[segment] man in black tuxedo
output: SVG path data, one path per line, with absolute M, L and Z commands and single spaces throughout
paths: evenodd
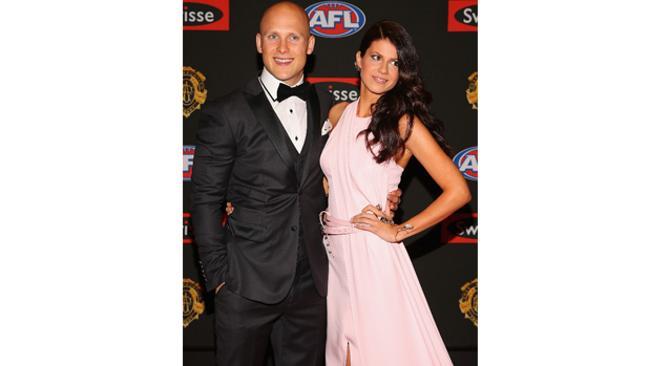
M 215 291 L 215 310 L 217 366 L 263 366 L 270 339 L 276 366 L 308 366 L 324 364 L 328 262 L 320 231 L 319 214 L 327 205 L 319 159 L 327 137 L 321 133 L 331 104 L 330 93 L 319 95 L 312 85 L 303 81 L 306 59 L 314 50 L 315 38 L 309 33 L 309 21 L 303 8 L 291 2 L 280 2 L 268 8 L 263 14 L 256 40 L 257 50 L 262 56 L 264 68 L 260 76 L 248 82 L 246 86 L 204 106 L 198 130 L 192 177 L 194 234 L 206 279 L 208 291 Z M 226 200 L 231 201 L 235 209 L 224 228 L 219 224 Z M 395 209 L 401 191 L 390 197 L 389 208 Z
M 293 3 L 282 2 L 269 7 L 262 16 L 256 40 L 257 50 L 262 56 L 264 68 L 260 76 L 250 81 L 245 87 L 204 106 L 198 131 L 193 170 L 193 221 L 194 233 L 209 291 L 215 291 L 215 309 L 217 366 L 256 366 L 264 364 L 270 338 L 276 366 L 306 366 L 323 364 L 326 326 L 326 305 L 328 266 L 326 253 L 323 247 L 318 215 L 326 206 L 319 159 L 326 137 L 320 133 L 331 103 L 329 93 L 319 96 L 313 86 L 303 80 L 306 57 L 314 51 L 315 38 L 309 33 L 309 22 L 304 9 Z M 226 198 L 236 208 L 224 228 L 219 224 Z

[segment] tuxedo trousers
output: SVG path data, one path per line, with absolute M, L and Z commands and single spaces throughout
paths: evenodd
M 326 307 L 326 298 L 320 296 L 315 288 L 307 258 L 298 259 L 295 278 L 288 295 L 278 304 L 266 304 L 247 299 L 229 291 L 227 282 L 215 296 L 216 366 L 265 366 L 269 342 L 271 347 L 275 366 L 324 366 L 327 312 Z

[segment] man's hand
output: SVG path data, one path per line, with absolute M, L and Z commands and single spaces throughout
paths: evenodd
M 386 208 L 384 215 L 388 220 L 393 220 L 394 214 L 398 207 L 401 200 L 402 191 L 400 189 L 396 189 L 396 190 L 389 192 L 387 197 Z
M 227 202 L 226 207 L 226 212 L 229 217 L 234 211 L 234 207 L 231 202 Z

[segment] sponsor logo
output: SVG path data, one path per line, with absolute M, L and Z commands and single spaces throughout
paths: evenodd
M 478 81 L 477 72 L 473 72 L 468 78 L 468 86 L 466 90 L 466 98 L 468 102 L 472 107 L 472 109 L 477 109 L 478 103 Z
M 448 5 L 448 32 L 476 32 L 478 25 L 478 9 L 477 0 L 449 0 Z
M 357 100 L 359 96 L 359 78 L 357 77 L 346 78 L 342 77 L 307 77 L 306 80 L 311 83 L 317 88 L 324 88 L 333 95 L 335 103 L 342 102 L 353 102 Z
M 191 145 L 183 145 L 183 181 L 191 181 L 192 174 L 193 168 L 193 161 L 195 150 L 195 146 Z
M 183 278 L 183 326 L 186 327 L 193 321 L 199 318 L 199 316 L 205 311 L 205 304 L 202 298 L 200 284 L 189 278 Z
M 465 149 L 459 152 L 454 156 L 453 161 L 458 167 L 460 171 L 467 180 L 476 181 L 478 180 L 478 151 L 476 145 Z
M 193 232 L 191 222 L 191 214 L 187 212 L 183 212 L 183 244 L 188 245 L 193 243 Z
M 476 244 L 478 240 L 478 232 L 477 213 L 457 213 L 452 215 L 443 222 L 441 226 L 442 236 L 442 243 L 467 244 Z
M 200 109 L 201 105 L 207 100 L 207 91 L 205 87 L 205 76 L 200 72 L 195 70 L 191 67 L 183 67 L 183 114 L 186 119 L 197 109 Z
M 313 35 L 325 38 L 341 38 L 350 36 L 361 30 L 365 24 L 366 20 L 366 16 L 360 8 L 350 3 L 339 1 L 323 1 L 308 6 L 305 10 L 310 20 L 310 28 Z
M 476 327 L 478 322 L 478 283 L 477 278 L 461 286 L 461 291 L 462 295 L 459 301 L 459 306 L 460 310 L 464 317 L 472 322 Z
M 229 0 L 193 0 L 193 1 L 183 1 L 183 30 L 225 31 L 229 31 Z

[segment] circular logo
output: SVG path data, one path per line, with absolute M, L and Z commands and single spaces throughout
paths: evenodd
M 200 285 L 196 282 L 188 278 L 184 278 L 183 283 L 183 326 L 186 327 L 194 320 L 198 319 L 199 315 L 203 313 L 205 309 L 205 304 L 202 298 Z
M 359 7 L 349 3 L 340 1 L 323 1 L 308 6 L 305 10 L 310 20 L 310 27 L 311 33 L 317 36 L 327 38 L 343 38 L 354 34 L 361 30 L 365 24 L 366 17 Z
M 476 327 L 478 320 L 478 295 L 477 278 L 461 286 L 461 291 L 462 295 L 459 301 L 459 306 L 461 313 L 463 313 L 466 319 L 469 319 Z
M 478 101 L 478 85 L 477 72 L 473 72 L 468 78 L 468 86 L 466 90 L 466 97 L 468 102 L 472 107 L 472 109 L 477 109 Z
M 467 179 L 473 181 L 478 181 L 478 151 L 476 145 L 465 149 L 461 151 L 454 156 L 453 161 L 458 167 L 463 176 Z
M 206 101 L 207 95 L 207 91 L 205 88 L 205 76 L 200 72 L 195 70 L 191 67 L 183 67 L 183 114 L 185 118 L 187 118 Z

